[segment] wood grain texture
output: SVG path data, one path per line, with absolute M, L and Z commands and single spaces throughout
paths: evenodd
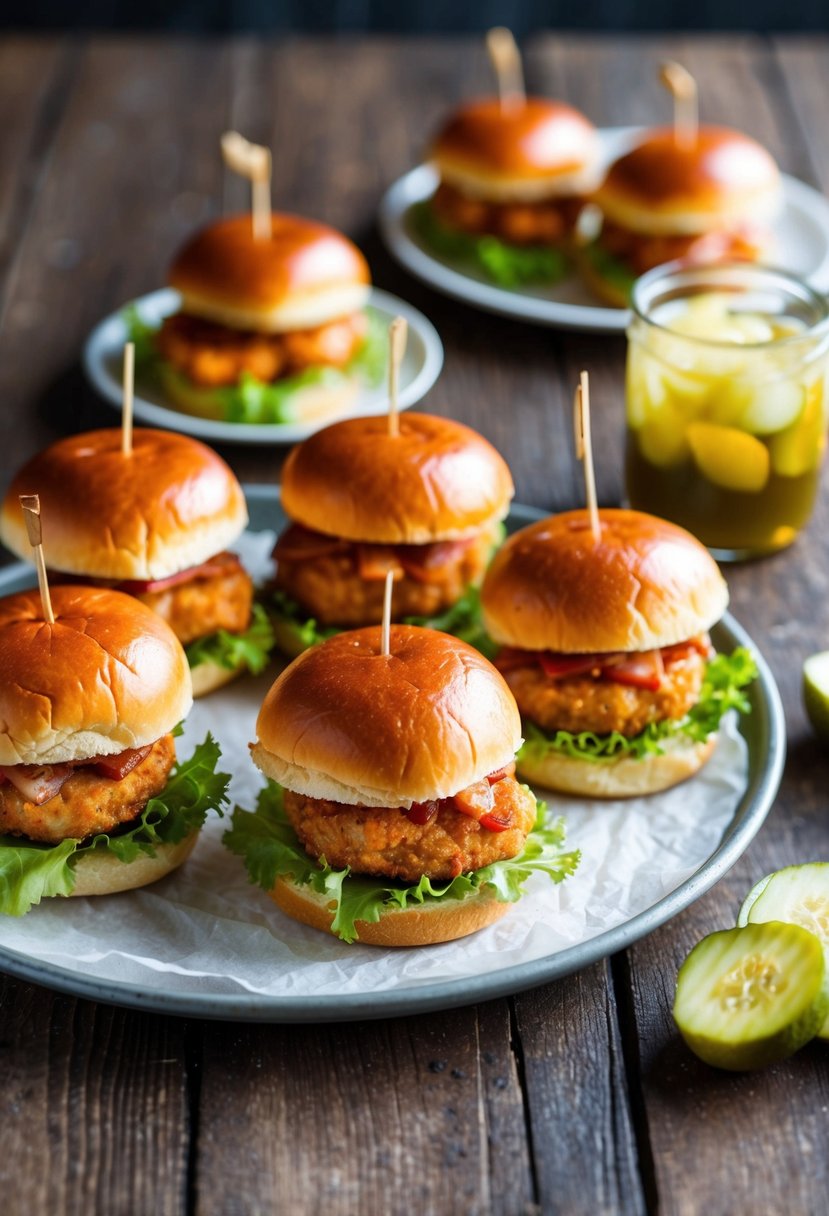
M 186 1168 L 189 1137 L 183 1022 L 133 1013 L 58 996 L 42 989 L 0 977 L 0 1114 L 4 1142 L 0 1165 L 0 1207 L 7 1216 L 46 1213 L 105 1213 L 109 1216 L 175 1216 L 186 1211 Z

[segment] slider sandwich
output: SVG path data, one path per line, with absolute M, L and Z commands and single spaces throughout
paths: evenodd
M 15 476 L 0 510 L 0 539 L 17 557 L 31 558 L 18 497 L 38 492 L 48 526 L 44 556 L 55 581 L 102 585 L 128 593 L 163 617 L 187 651 L 196 696 L 210 692 L 246 670 L 259 672 L 265 667 L 274 637 L 264 609 L 253 603 L 253 582 L 236 555 L 228 550 L 245 528 L 248 518 L 243 492 L 234 474 L 214 451 L 193 439 L 167 432 L 145 429 L 134 431 L 132 452 L 123 453 L 121 431 L 113 427 L 59 440 L 31 459 Z
M 254 813 L 237 808 L 224 844 L 244 861 L 250 875 L 294 919 L 347 940 L 382 946 L 415 946 L 453 940 L 492 924 L 520 897 L 523 882 L 536 870 L 558 883 L 575 870 L 579 854 L 562 854 L 563 825 L 547 822 L 532 793 L 514 779 L 514 754 L 521 741 L 519 717 L 511 691 L 493 666 L 471 646 L 437 631 L 393 625 L 384 651 L 380 626 L 343 633 L 305 652 L 280 675 L 263 702 L 251 751 L 254 762 L 270 780 Z
M 617 797 L 646 794 L 670 787 L 697 772 L 712 754 L 722 716 L 731 708 L 748 712 L 744 688 L 757 674 L 750 653 L 740 648 L 731 655 L 715 654 L 708 633 L 728 606 L 728 590 L 715 562 L 691 533 L 653 516 L 634 511 L 600 509 L 598 538 L 594 536 L 588 511 L 576 510 L 543 520 L 512 535 L 496 555 L 481 590 L 484 629 L 500 648 L 494 660 L 515 696 L 522 717 L 525 742 L 518 756 L 519 775 L 546 788 L 595 797 Z
M 385 575 L 393 572 L 395 618 L 431 618 L 454 609 L 481 580 L 493 550 L 500 541 L 514 486 L 508 468 L 499 454 L 483 437 L 459 422 L 409 411 L 398 418 L 399 433 L 391 433 L 385 416 L 343 420 L 318 432 L 291 451 L 282 473 L 282 505 L 291 522 L 278 539 L 274 552 L 277 568 L 272 602 L 277 643 L 291 656 L 338 629 L 378 623 L 382 617 Z
M 177 761 L 174 734 L 192 706 L 190 674 L 183 649 L 167 623 L 136 599 L 109 589 L 59 585 L 51 589 L 50 619 L 36 590 L 0 599 L 0 913 L 19 916 L 46 896 L 103 895 L 155 883 L 186 860 L 209 810 L 221 812 L 229 777 L 214 770 L 220 751 L 209 735 L 186 761 Z

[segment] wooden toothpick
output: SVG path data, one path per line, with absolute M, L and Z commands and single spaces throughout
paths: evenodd
M 44 618 L 50 625 L 55 623 L 47 577 L 42 542 L 42 533 L 39 495 L 20 495 L 19 500 L 24 516 L 29 541 L 33 551 Z
M 597 505 L 590 420 L 589 379 L 587 371 L 581 371 L 574 399 L 574 431 L 577 458 L 583 462 L 587 506 L 590 517 L 590 525 L 594 541 L 598 542 L 601 536 L 599 514 Z
M 394 574 L 393 570 L 388 570 L 385 577 L 381 639 L 381 655 L 386 656 L 390 655 L 390 632 L 392 597 Z
M 698 91 L 696 81 L 689 71 L 676 61 L 667 61 L 660 66 L 659 80 L 672 94 L 674 105 L 674 138 L 677 146 L 686 150 L 693 148 L 697 141 L 698 133 Z
M 486 38 L 487 49 L 496 77 L 501 110 L 504 111 L 524 105 L 526 98 L 521 55 L 512 32 L 504 27 L 494 27 L 488 31 Z
M 404 317 L 398 316 L 393 319 L 389 327 L 388 408 L 388 432 L 391 437 L 397 437 L 399 433 L 398 404 L 399 374 L 406 347 L 408 326 Z
M 122 453 L 126 456 L 131 455 L 133 450 L 133 410 L 134 388 L 134 360 L 135 350 L 134 343 L 128 341 L 124 348 L 122 396 Z
M 254 240 L 268 240 L 271 236 L 271 189 L 272 157 L 269 147 L 252 143 L 237 132 L 231 131 L 222 135 L 221 144 L 224 161 L 230 169 L 251 181 L 252 191 L 252 220 Z

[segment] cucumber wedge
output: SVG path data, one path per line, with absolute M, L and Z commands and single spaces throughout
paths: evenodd
M 762 879 L 752 889 L 744 901 L 738 917 L 738 926 L 771 921 L 781 921 L 808 929 L 821 940 L 824 950 L 826 969 L 829 976 L 829 863 L 816 862 L 787 867 Z M 829 1016 L 818 1032 L 819 1038 L 829 1040 Z
M 809 719 L 816 735 L 825 742 L 829 739 L 829 651 L 824 651 L 813 655 L 806 659 L 803 666 L 803 682 L 802 686 L 804 705 Z
M 725 1070 L 742 1071 L 758 1068 L 786 1058 L 814 1037 L 829 1012 L 829 992 L 825 984 L 825 962 L 822 944 L 813 933 L 798 926 L 779 922 L 766 922 L 714 933 L 703 939 L 689 955 L 679 971 L 673 1013 L 676 1024 L 689 1048 L 705 1062 Z

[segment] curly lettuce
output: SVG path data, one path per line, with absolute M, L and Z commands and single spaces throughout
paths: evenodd
M 415 205 L 409 213 L 413 230 L 432 251 L 443 259 L 471 264 L 499 286 L 512 289 L 534 284 L 549 285 L 560 281 L 569 271 L 569 261 L 561 251 L 548 246 L 520 245 L 509 244 L 492 235 L 477 236 L 446 227 L 436 216 L 428 200 Z
M 179 843 L 203 825 L 209 811 L 214 810 L 221 817 L 228 800 L 229 775 L 215 770 L 222 752 L 210 733 L 187 760 L 176 764 L 162 793 L 150 799 L 141 814 L 127 826 L 83 840 L 69 839 L 53 845 L 11 836 L 0 836 L 0 914 L 19 917 L 45 897 L 71 895 L 75 884 L 75 864 L 92 851 L 108 851 L 120 862 L 128 864 L 144 854 L 154 858 L 158 845 Z
M 272 618 L 276 642 L 280 650 L 293 658 L 305 650 L 341 632 L 337 627 L 320 625 L 314 617 L 309 617 L 297 602 L 280 589 L 275 588 L 267 592 L 267 602 Z
M 403 623 L 434 629 L 453 635 L 473 646 L 491 660 L 499 648 L 485 631 L 481 620 L 480 601 L 480 593 L 476 587 L 470 586 L 457 602 L 444 613 L 432 617 L 414 616 L 406 617 Z
M 251 882 L 270 893 L 279 877 L 289 878 L 297 885 L 310 887 L 315 893 L 329 896 L 333 914 L 332 931 L 347 944 L 359 940 L 357 922 L 376 923 L 385 911 L 444 900 L 462 900 L 485 892 L 502 903 L 519 900 L 524 882 L 534 873 L 544 873 L 553 883 L 559 883 L 574 873 L 580 861 L 580 851 L 563 852 L 565 833 L 563 819 L 548 819 L 545 803 L 538 802 L 536 822 L 522 853 L 516 858 L 503 860 L 445 882 L 434 883 L 427 877 L 412 885 L 350 874 L 349 868 L 334 870 L 323 860 L 316 862 L 304 851 L 285 813 L 282 787 L 271 781 L 259 792 L 255 812 L 235 807 L 230 827 L 223 836 L 224 846 L 243 860 Z
M 191 669 L 208 662 L 232 671 L 246 669 L 255 674 L 260 674 L 266 667 L 275 644 L 274 631 L 267 613 L 260 604 L 254 604 L 251 623 L 245 631 L 237 634 L 221 630 L 191 643 L 184 649 Z
M 757 676 L 757 666 L 753 656 L 746 648 L 739 647 L 730 655 L 718 654 L 707 664 L 699 699 L 683 718 L 650 723 L 639 735 L 629 738 L 618 732 L 599 735 L 591 732 L 573 733 L 561 730 L 549 734 L 527 719 L 524 723 L 525 741 L 518 754 L 519 758 L 539 757 L 552 753 L 597 763 L 609 762 L 623 758 L 643 759 L 648 756 L 663 754 L 670 740 L 679 739 L 694 743 L 703 742 L 717 730 L 724 715 L 732 708 L 741 714 L 749 714 L 751 706 L 744 690 Z
M 344 369 L 313 365 L 296 374 L 271 382 L 264 382 L 249 373 L 243 373 L 236 385 L 201 390 L 163 359 L 155 342 L 157 328 L 145 322 L 134 305 L 128 305 L 121 314 L 127 333 L 127 340 L 135 343 L 136 373 L 146 380 L 175 382 L 190 399 L 204 397 L 204 416 L 217 416 L 225 421 L 244 424 L 286 424 L 301 420 L 303 412 L 301 392 L 310 388 L 338 388 L 359 379 L 365 386 L 373 388 L 380 383 L 385 372 L 387 352 L 386 326 L 381 316 L 371 308 L 366 309 L 368 328 L 365 340 Z

